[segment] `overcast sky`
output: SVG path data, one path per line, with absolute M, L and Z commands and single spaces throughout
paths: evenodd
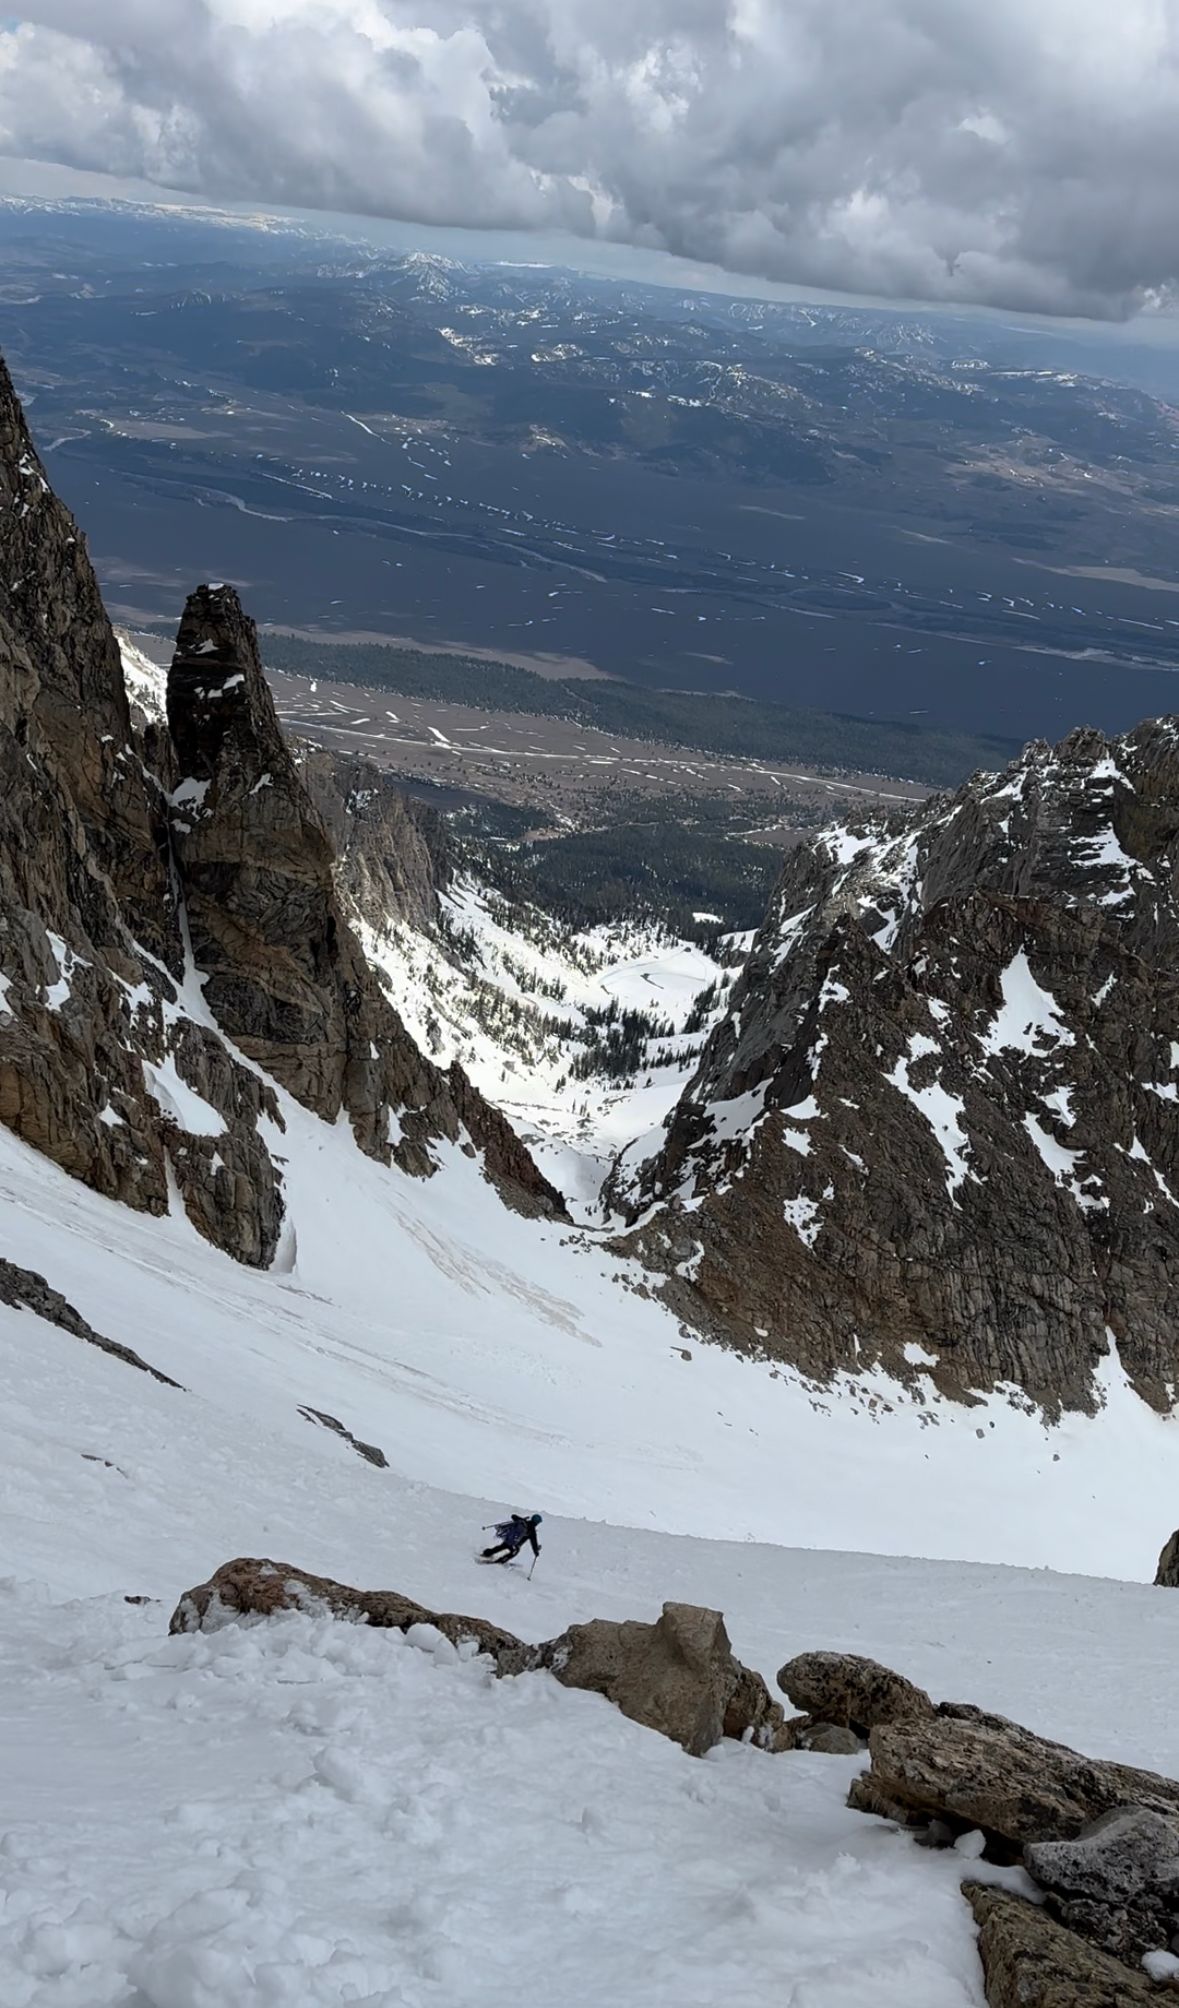
M 1179 268 L 1179 0 L 31 0 L 20 15 L 0 14 L 0 152 L 232 199 L 492 230 L 563 232 L 665 252 L 740 274 L 826 290 L 1112 318 L 1172 305 Z

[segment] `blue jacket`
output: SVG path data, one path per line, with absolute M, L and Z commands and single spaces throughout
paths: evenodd
M 534 1555 L 539 1555 L 540 1549 L 535 1527 L 531 1521 L 518 1514 L 514 1514 L 510 1519 L 497 1525 L 496 1532 L 501 1542 L 517 1553 L 527 1542 L 531 1545 Z

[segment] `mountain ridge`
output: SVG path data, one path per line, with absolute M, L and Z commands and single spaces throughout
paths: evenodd
M 1168 718 L 1112 741 L 1084 727 L 1053 748 L 1033 742 L 1013 765 L 884 822 L 832 826 L 791 854 L 728 1011 L 660 1139 L 619 1166 L 613 1192 L 631 1227 L 622 1244 L 665 1273 L 667 1298 L 684 1317 L 743 1349 L 785 1358 L 822 1379 L 883 1363 L 902 1380 L 922 1371 L 955 1400 L 1010 1384 L 1050 1413 L 1094 1407 L 1096 1369 L 1115 1341 L 1135 1388 L 1162 1413 L 1172 1407 L 1178 1370 L 1172 1264 L 1179 1253 L 1178 990 L 1173 972 L 1179 820 L 1179 721 Z

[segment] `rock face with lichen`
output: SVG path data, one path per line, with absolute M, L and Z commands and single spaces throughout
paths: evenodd
M 881 1369 L 910 1384 L 922 1376 L 952 1399 L 1007 1386 L 1052 1416 L 1062 1408 L 1093 1410 L 1112 1339 L 1136 1391 L 1164 1410 L 1179 1379 L 1179 879 L 1179 720 L 1161 719 L 1114 741 L 1082 729 L 1054 748 L 1035 743 L 1002 775 L 982 775 L 894 820 L 828 829 L 792 853 L 732 1002 L 655 1149 L 622 1156 L 612 1196 L 638 1225 L 624 1244 L 663 1278 L 663 1294 L 689 1324 L 746 1351 L 783 1358 L 820 1382 Z
M 872 1765 L 853 1786 L 853 1802 L 866 1792 L 875 1811 L 882 1802 L 924 1819 L 939 1818 L 959 1830 L 979 1829 L 1018 1850 L 1029 1843 L 1074 1839 L 1092 1820 L 1123 1805 L 1136 1805 L 1171 1821 L 1179 1819 L 1179 1781 L 1112 1761 L 1093 1759 L 1039 1736 L 1017 1724 L 965 1704 L 942 1703 L 932 1718 L 914 1717 L 872 1728 L 869 1741 Z
M 1171 1947 L 1179 1930 L 1179 1822 L 1142 1806 L 1125 1803 L 1098 1817 L 1073 1838 L 1028 1844 L 1024 1852 L 1024 1864 L 1045 1895 L 1046 1907 L 1055 1918 L 1121 1959 L 1134 1964 L 1152 1951 Z
M 795 1657 L 778 1671 L 777 1684 L 795 1706 L 812 1720 L 853 1730 L 865 1739 L 873 1728 L 888 1724 L 929 1719 L 937 1712 L 929 1696 L 906 1678 L 872 1660 L 853 1654 L 813 1651 Z
M 444 1075 L 420 1054 L 376 986 L 337 901 L 334 847 L 286 749 L 259 665 L 254 632 L 232 591 L 203 587 L 187 604 L 169 682 L 166 723 L 154 706 L 130 708 L 120 654 L 78 526 L 50 489 L 8 375 L 0 363 L 0 574 L 10 583 L 0 610 L 0 1123 L 97 1191 L 147 1213 L 166 1213 L 173 1184 L 200 1233 L 241 1261 L 265 1267 L 274 1259 L 284 1222 L 279 1085 L 328 1121 L 345 1110 L 361 1148 L 412 1173 L 429 1174 L 443 1139 L 477 1156 L 507 1201 L 531 1213 L 558 1214 L 562 1205 L 510 1128 L 456 1067 Z M 413 819 L 387 804 L 366 868 L 422 895 L 422 854 Z

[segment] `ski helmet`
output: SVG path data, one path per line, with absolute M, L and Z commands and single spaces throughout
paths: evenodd
M 536 1526 L 542 1523 L 542 1515 L 538 1512 L 533 1512 L 528 1517 L 532 1525 Z

